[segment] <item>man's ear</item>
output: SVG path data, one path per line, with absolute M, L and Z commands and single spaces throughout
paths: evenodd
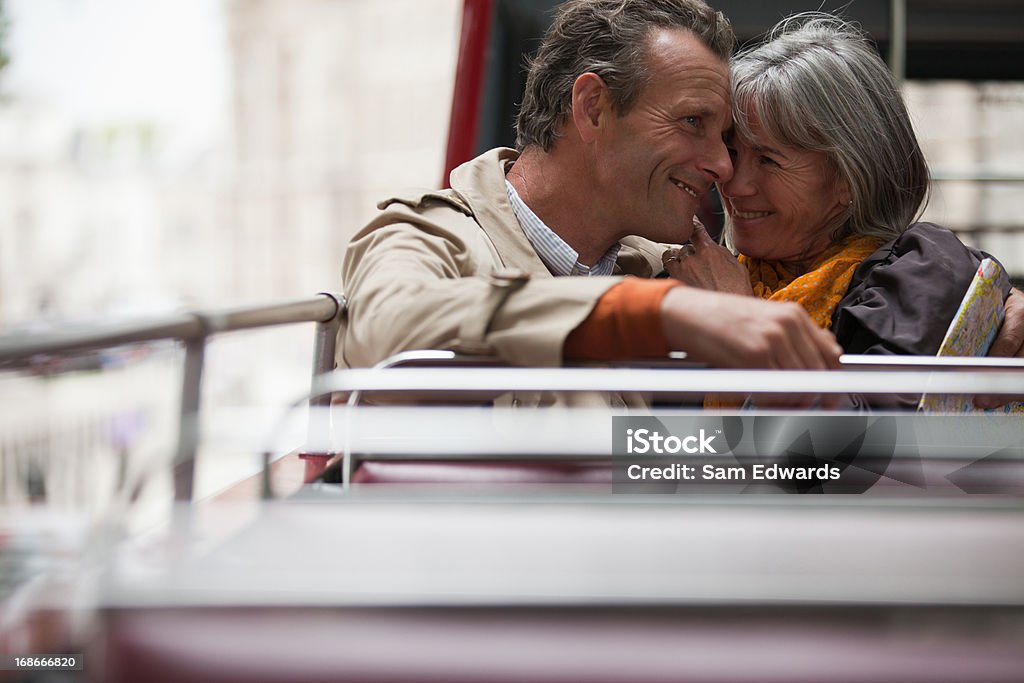
M 572 120 L 583 143 L 590 143 L 595 139 L 600 126 L 604 123 L 604 119 L 612 114 L 611 105 L 608 95 L 608 88 L 601 77 L 590 72 L 579 75 L 574 83 L 572 93 Z

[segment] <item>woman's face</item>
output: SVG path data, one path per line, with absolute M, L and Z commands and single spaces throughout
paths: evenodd
M 719 189 L 733 224 L 732 240 L 737 250 L 748 257 L 785 262 L 801 262 L 811 260 L 830 245 L 829 228 L 849 203 L 849 191 L 829 168 L 824 153 L 793 148 L 778 143 L 766 136 L 758 120 L 750 116 L 753 141 L 732 140 L 729 145 L 735 172 L 729 181 L 720 185 Z

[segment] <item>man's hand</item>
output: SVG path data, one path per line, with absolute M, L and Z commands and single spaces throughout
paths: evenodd
M 794 303 L 769 302 L 753 298 L 676 286 L 666 294 L 662 302 L 662 320 L 664 335 L 671 349 L 685 351 L 688 358 L 716 367 L 821 370 L 838 368 L 842 350 L 831 333 L 816 326 L 802 307 Z M 814 404 L 815 396 L 785 394 L 765 397 L 758 403 L 789 407 L 805 407 Z M 826 396 L 822 405 L 833 408 L 839 396 Z
M 689 358 L 717 367 L 821 370 L 838 368 L 841 349 L 831 333 L 817 327 L 801 306 L 794 303 L 767 302 L 757 299 L 684 287 L 675 287 L 666 294 L 662 303 L 662 320 L 665 337 L 671 349 L 686 351 Z
M 1011 357 L 1024 358 L 1024 294 L 1019 290 L 1012 288 L 1004 306 L 1004 319 L 997 336 L 988 353 L 988 357 Z M 993 409 L 1014 401 L 1024 401 L 1024 396 L 990 395 L 980 395 L 975 397 L 975 407 L 982 409 Z
M 700 223 L 696 220 L 690 243 L 681 249 L 672 249 L 665 252 L 662 256 L 663 263 L 670 276 L 692 287 L 709 290 L 751 296 L 752 290 L 747 270 L 728 250 L 714 242 Z

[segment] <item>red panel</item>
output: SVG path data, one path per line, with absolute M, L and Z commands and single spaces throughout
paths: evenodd
M 442 187 L 449 187 L 449 175 L 452 169 L 475 156 L 479 117 L 483 88 L 483 77 L 493 12 L 494 0 L 464 0 L 461 34 L 443 180 Z
M 306 484 L 311 483 L 324 472 L 330 459 L 335 455 L 332 453 L 309 453 L 303 452 L 298 454 L 299 459 L 305 462 L 303 481 Z
M 979 632 L 971 633 L 971 614 L 931 613 L 902 614 L 851 607 L 845 611 L 808 609 L 646 608 L 639 605 L 621 608 L 342 609 L 258 608 L 139 609 L 106 614 L 101 650 L 86 653 L 86 667 L 92 681 L 107 683 L 135 682 L 272 683 L 283 681 L 307 683 L 579 683 L 730 683 L 750 680 L 765 683 L 899 683 L 1020 682 L 1024 659 L 1017 634 L 1020 612 L 1006 610 L 1003 630 L 996 628 L 995 609 L 986 616 L 974 612 Z

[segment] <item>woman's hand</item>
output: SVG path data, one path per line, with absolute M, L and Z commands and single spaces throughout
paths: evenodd
M 670 276 L 690 286 L 703 289 L 749 296 L 753 295 L 747 270 L 728 250 L 714 242 L 700 223 L 696 219 L 691 241 L 679 249 L 668 249 L 662 256 L 663 264 Z

